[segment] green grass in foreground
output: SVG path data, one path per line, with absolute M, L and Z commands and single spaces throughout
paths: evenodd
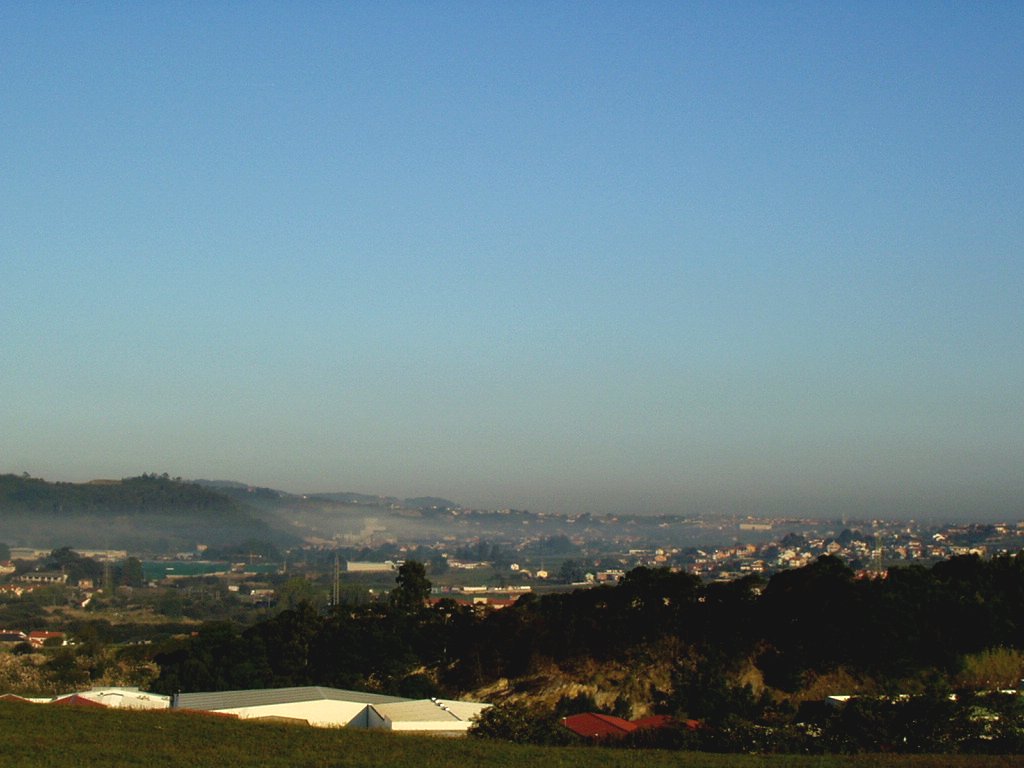
M 550 748 L 522 746 L 477 740 L 310 728 L 305 726 L 258 723 L 174 712 L 129 712 L 0 702 L 0 765 L 11 768 L 57 768 L 101 766 L 186 766 L 193 768 L 401 768 L 539 766 L 546 768 L 782 768 L 946 768 L 1024 768 L 1024 756 L 784 756 L 727 755 L 586 748 Z

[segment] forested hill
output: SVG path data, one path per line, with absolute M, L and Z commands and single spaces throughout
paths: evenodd
M 163 475 L 146 475 L 118 480 L 93 481 L 88 483 L 51 483 L 41 479 L 6 474 L 0 476 L 0 540 L 8 544 L 45 547 L 66 545 L 154 550 L 192 548 L 198 543 L 217 545 L 231 544 L 250 539 L 282 541 L 286 535 L 275 532 L 248 507 L 215 490 Z
M 174 512 L 184 510 L 217 512 L 229 514 L 238 512 L 237 504 L 222 494 L 195 484 L 164 476 L 147 475 L 119 480 L 99 480 L 86 483 L 49 482 L 40 479 L 8 474 L 0 476 L 0 509 L 17 513 L 48 512 L 124 514 Z

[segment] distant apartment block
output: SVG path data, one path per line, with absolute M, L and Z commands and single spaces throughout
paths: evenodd
M 383 573 L 397 570 L 398 566 L 396 562 L 390 560 L 381 562 L 351 561 L 344 562 L 344 571 L 348 573 Z

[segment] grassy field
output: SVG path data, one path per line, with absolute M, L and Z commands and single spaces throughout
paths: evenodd
M 1004 768 L 1024 766 L 1024 756 L 1001 757 L 921 756 L 902 757 L 875 755 L 821 757 L 801 756 L 743 756 L 584 748 L 544 748 L 502 744 L 478 740 L 412 736 L 389 733 L 315 729 L 304 726 L 257 723 L 175 712 L 130 712 L 24 704 L 0 703 L 0 763 L 7 768 L 88 768 L 92 766 L 187 766 L 191 768 L 403 768 L 542 766 L 546 768 L 798 768 Z

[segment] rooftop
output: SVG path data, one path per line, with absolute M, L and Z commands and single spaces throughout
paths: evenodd
M 383 704 L 408 701 L 404 698 L 386 695 L 316 686 L 306 686 L 271 689 L 258 689 L 212 692 L 176 694 L 173 707 L 183 709 L 208 710 L 218 710 L 324 700 L 348 702 L 362 704 Z

